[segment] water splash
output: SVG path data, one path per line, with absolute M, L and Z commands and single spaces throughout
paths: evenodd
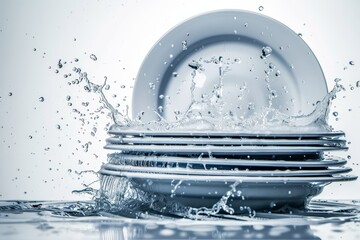
M 74 69 L 75 72 L 78 73 L 80 82 L 83 81 L 86 83 L 85 89 L 86 91 L 95 93 L 100 97 L 100 101 L 103 105 L 109 112 L 113 121 L 113 123 L 119 126 L 128 126 L 131 121 L 128 116 L 121 113 L 109 103 L 103 91 L 104 88 L 107 84 L 107 80 L 106 76 L 105 79 L 102 85 L 99 85 L 92 82 L 88 79 L 87 74 L 86 72 L 82 72 L 82 71 L 78 69 Z M 67 98 L 68 102 L 71 98 Z
M 285 131 L 295 129 L 304 131 L 325 130 L 330 131 L 327 121 L 330 103 L 335 97 L 337 93 L 346 89 L 340 84 L 340 80 L 335 81 L 335 86 L 321 101 L 317 103 L 313 112 L 307 115 L 289 116 L 272 107 L 273 100 L 277 98 L 277 92 L 271 87 L 270 74 L 280 77 L 280 71 L 275 65 L 268 61 L 273 50 L 268 46 L 264 46 L 261 50 L 261 57 L 267 67 L 265 71 L 265 82 L 268 93 L 268 105 L 250 117 L 239 117 L 230 111 L 224 111 L 223 91 L 224 85 L 224 76 L 231 71 L 231 64 L 238 64 L 242 61 L 236 58 L 230 62 L 224 61 L 222 56 L 191 61 L 188 65 L 191 70 L 191 83 L 190 88 L 191 102 L 186 111 L 178 114 L 177 121 L 171 122 L 162 117 L 160 107 L 156 113 L 159 117 L 160 121 L 142 122 L 141 117 L 130 119 L 127 114 L 120 113 L 107 99 L 103 92 L 110 89 L 106 76 L 102 85 L 96 84 L 89 80 L 87 73 L 78 68 L 73 69 L 77 78 L 75 84 L 85 83 L 84 89 L 99 96 L 102 107 L 98 110 L 107 109 L 113 122 L 112 129 L 120 130 L 125 129 L 160 130 L 164 131 L 173 130 L 181 130 L 190 131 L 195 130 L 228 131 L 277 130 Z M 223 212 L 232 214 L 236 211 L 227 204 L 232 196 L 243 197 L 236 188 L 241 182 L 236 182 L 230 185 L 230 189 L 226 192 L 212 208 L 195 208 L 182 205 L 178 202 L 169 200 L 167 197 L 143 191 L 136 187 L 130 179 L 123 177 L 100 175 L 100 190 L 96 191 L 90 187 L 75 192 L 78 193 L 87 193 L 95 195 L 95 200 L 100 208 L 118 212 L 125 211 L 137 215 L 144 211 L 137 210 L 149 210 L 180 215 L 189 218 L 197 218 L 204 215 L 213 216 Z M 218 80 L 209 94 L 203 94 L 198 100 L 194 93 L 196 86 L 196 78 L 205 72 L 204 63 L 217 65 L 218 69 Z M 170 197 L 173 198 L 181 188 L 182 181 L 173 184 L 173 189 Z M 241 94 L 247 90 L 246 82 L 240 89 L 239 100 L 243 99 Z M 254 217 L 256 213 L 249 208 L 243 207 L 250 217 Z M 255 109 L 255 105 L 251 101 L 248 105 L 249 110 Z M 150 83 L 149 88 L 154 89 L 156 84 Z M 167 98 L 163 94 L 159 94 L 159 99 Z M 60 59 L 57 65 L 61 68 L 63 64 Z M 109 154 L 108 162 L 115 161 Z M 67 96 L 65 100 L 70 101 L 72 96 Z M 151 186 L 151 179 L 146 183 Z M 175 71 L 172 76 L 178 76 Z

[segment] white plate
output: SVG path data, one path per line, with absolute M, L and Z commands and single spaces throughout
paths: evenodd
M 321 170 L 270 170 L 250 170 L 246 171 L 242 170 L 206 170 L 198 169 L 176 168 L 149 167 L 135 166 L 124 165 L 108 164 L 104 164 L 101 168 L 105 170 L 120 171 L 148 173 L 152 173 L 157 174 L 157 173 L 166 174 L 189 175 L 218 176 L 227 176 L 250 177 L 297 177 L 320 176 L 330 176 L 328 175 L 347 173 L 353 169 L 345 167 L 337 168 L 332 168 Z
M 341 137 L 345 135 L 343 131 L 329 132 L 325 131 L 319 132 L 297 132 L 296 130 L 283 132 L 273 132 L 269 131 L 265 132 L 249 132 L 227 131 L 173 131 L 171 130 L 167 131 L 147 130 L 125 129 L 118 128 L 114 125 L 108 132 L 110 134 L 120 136 L 139 136 L 156 137 L 160 136 L 167 137 L 219 137 L 254 138 L 296 138 L 300 139 L 305 138 L 337 138 Z
M 326 151 L 347 150 L 347 147 L 319 147 L 297 146 L 230 146 L 215 146 L 207 145 L 203 146 L 195 145 L 131 145 L 108 144 L 103 148 L 113 150 L 117 150 L 125 152 L 159 153 L 164 154 L 166 153 L 171 154 L 208 154 L 219 155 L 217 154 L 226 155 L 241 155 L 248 154 L 253 155 L 276 154 L 298 154 L 317 153 Z
M 196 73 L 194 94 L 195 100 L 200 99 L 200 95 L 210 93 L 214 85 L 219 83 L 220 63 L 206 63 L 205 61 L 222 58 L 222 73 L 227 66 L 232 69 L 223 75 L 223 100 L 225 104 L 225 111 L 230 110 L 238 116 L 250 116 L 268 105 L 269 92 L 265 80 L 265 71 L 270 71 L 269 80 L 269 87 L 276 92 L 277 97 L 272 100 L 272 107 L 291 116 L 310 113 L 314 110 L 316 102 L 321 101 L 328 92 L 325 79 L 319 63 L 309 47 L 298 35 L 282 23 L 263 15 L 240 10 L 224 10 L 208 13 L 192 18 L 173 28 L 154 45 L 144 60 L 136 78 L 133 95 L 133 118 L 142 112 L 141 117 L 144 122 L 158 119 L 157 112 L 170 122 L 176 119 L 175 111 L 185 112 L 189 107 L 191 100 L 191 75 L 195 70 L 188 65 L 194 60 L 200 61 L 205 71 Z M 263 47 L 271 47 L 272 53 L 264 59 L 260 58 Z M 183 41 L 187 41 L 187 49 L 183 50 Z M 255 108 L 248 109 L 250 102 Z M 270 63 L 276 67 L 269 68 Z M 159 106 L 164 110 L 159 112 Z M 246 90 L 239 89 L 246 86 Z M 277 70 L 281 74 L 276 74 Z
M 311 197 L 318 195 L 326 184 L 337 181 L 347 181 L 356 180 L 358 177 L 345 175 L 346 176 L 318 177 L 292 177 L 288 178 L 278 177 L 245 177 L 223 176 L 200 176 L 184 175 L 141 173 L 112 171 L 103 169 L 98 172 L 102 174 L 100 179 L 107 183 L 117 176 L 126 177 L 130 179 L 134 186 L 148 193 L 153 193 L 153 197 L 159 197 L 164 201 L 161 196 L 168 200 L 168 205 L 172 207 L 171 202 L 175 202 L 192 207 L 206 207 L 211 209 L 214 205 L 221 200 L 223 196 L 229 192 L 233 194 L 227 201 L 227 205 L 233 208 L 235 213 L 247 211 L 249 206 L 252 210 L 270 210 L 285 207 L 304 208 Z
M 309 146 L 313 145 L 320 146 L 318 145 L 329 146 L 345 146 L 346 142 L 345 140 L 333 139 L 260 139 L 232 138 L 207 138 L 185 137 L 179 137 L 175 138 L 169 137 L 116 137 L 108 138 L 105 142 L 112 144 L 144 144 L 167 145 L 256 145 L 262 145 L 283 146 L 304 145 Z
M 328 159 L 318 160 L 291 161 L 281 160 L 282 159 L 272 160 L 259 160 L 241 159 L 221 158 L 195 157 L 194 158 L 190 157 L 163 156 L 148 156 L 140 155 L 120 154 L 116 153 L 109 156 L 111 158 L 109 162 L 117 164 L 123 161 L 127 162 L 132 161 L 152 162 L 175 163 L 184 163 L 204 165 L 209 165 L 222 167 L 226 166 L 237 167 L 289 167 L 312 168 L 322 167 L 339 166 L 345 165 L 347 162 L 345 159 L 337 157 L 332 157 Z
M 206 182 L 210 184 L 215 182 L 222 183 L 227 183 L 231 182 L 233 183 L 239 181 L 243 183 L 278 183 L 282 184 L 293 183 L 326 183 L 342 181 L 352 181 L 357 179 L 357 176 L 349 175 L 341 175 L 314 177 L 250 177 L 228 176 L 212 176 L 190 175 L 169 174 L 153 173 L 136 172 L 122 171 L 118 171 L 101 169 L 98 173 L 105 175 L 109 175 L 126 177 L 134 179 L 142 179 L 143 181 L 152 180 L 156 180 L 166 182 L 175 180 L 192 181 Z

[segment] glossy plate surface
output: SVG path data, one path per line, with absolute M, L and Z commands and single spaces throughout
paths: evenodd
M 112 144 L 108 144 L 103 148 L 113 150 L 118 150 L 124 152 L 148 153 L 173 154 L 201 154 L 232 155 L 241 155 L 248 154 L 252 155 L 277 154 L 289 154 L 287 155 L 295 154 L 299 154 L 318 153 L 328 151 L 347 150 L 347 147 L 329 147 L 321 146 L 323 147 L 295 146 L 216 146 L 206 145 L 202 146 L 196 145 L 130 145 Z
M 279 159 L 274 160 L 268 159 L 255 159 L 257 160 L 246 159 L 220 158 L 216 157 L 209 158 L 204 156 L 200 157 L 187 157 L 165 156 L 146 156 L 142 155 L 122 154 L 117 153 L 109 155 L 112 158 L 111 163 L 120 163 L 123 161 L 126 163 L 133 161 L 148 162 L 174 163 L 193 164 L 202 164 L 222 167 L 226 166 L 235 167 L 237 166 L 242 167 L 291 167 L 312 168 L 323 167 L 340 166 L 345 165 L 347 161 L 345 159 L 337 157 L 330 157 L 326 159 L 319 160 L 315 160 L 291 161 Z
M 190 175 L 169 174 L 153 173 L 136 172 L 122 171 L 118 171 L 102 169 L 98 173 L 105 175 L 109 175 L 116 176 L 125 177 L 133 179 L 138 179 L 144 181 L 152 180 L 156 180 L 160 183 L 169 183 L 174 180 L 193 181 L 197 182 L 201 182 L 210 189 L 212 188 L 212 183 L 218 182 L 219 184 L 239 182 L 244 183 L 277 183 L 281 184 L 296 183 L 328 183 L 340 181 L 349 181 L 356 180 L 358 177 L 351 175 L 342 175 L 311 177 L 250 177 L 228 176 L 212 176 Z
M 353 169 L 345 167 L 337 168 L 332 168 L 320 170 L 280 170 L 274 170 L 270 171 L 262 170 L 207 170 L 198 169 L 178 168 L 147 167 L 139 166 L 120 165 L 111 164 L 104 164 L 101 168 L 105 170 L 120 171 L 134 172 L 149 173 L 153 173 L 155 174 L 160 173 L 167 174 L 190 175 L 219 176 L 233 176 L 256 177 L 289 177 L 312 176 L 327 176 L 335 174 L 348 173 Z
M 109 134 L 119 136 L 140 136 L 157 137 L 157 136 L 168 137 L 215 137 L 250 138 L 308 138 L 337 138 L 341 137 L 345 135 L 343 131 L 330 132 L 324 131 L 300 132 L 296 130 L 296 128 L 288 131 L 276 132 L 266 131 L 268 132 L 255 132 L 221 131 L 175 131 L 171 130 L 167 131 L 147 130 L 125 129 L 118 129 L 115 127 L 108 131 Z
M 264 107 L 268 107 L 268 94 L 275 94 L 272 103 L 273 108 L 292 116 L 312 113 L 315 103 L 322 100 L 328 92 L 324 75 L 316 58 L 305 42 L 293 31 L 283 24 L 269 17 L 255 13 L 239 10 L 223 10 L 204 14 L 190 19 L 172 29 L 156 43 L 145 58 L 136 78 L 133 95 L 133 117 L 140 116 L 144 122 L 158 120 L 157 112 L 168 121 L 173 121 L 187 110 L 192 99 L 196 101 L 201 100 L 201 96 L 209 95 L 222 78 L 223 87 L 221 92 L 225 111 L 231 111 L 238 116 L 249 117 L 260 111 Z M 263 51 L 265 47 L 272 48 L 271 54 L 262 59 Z M 190 89 L 194 87 L 193 98 Z
M 107 143 L 114 144 L 139 144 L 170 145 L 253 145 L 257 145 L 264 146 L 262 145 L 283 146 L 295 146 L 300 145 L 313 146 L 311 145 L 320 146 L 345 146 L 346 142 L 345 140 L 333 139 L 263 139 L 259 138 L 257 139 L 235 138 L 209 138 L 187 137 L 179 137 L 175 138 L 169 137 L 111 137 L 106 140 Z

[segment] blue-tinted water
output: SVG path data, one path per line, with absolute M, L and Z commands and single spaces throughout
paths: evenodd
M 100 206 L 94 201 L 71 202 L 19 201 L 0 201 L 0 239 L 136 239 L 250 239 L 360 239 L 360 234 L 357 230 L 360 226 L 360 201 L 321 201 L 317 200 L 310 203 L 307 210 L 301 210 L 284 213 L 259 213 L 251 217 L 244 215 L 226 215 L 218 214 L 211 216 L 201 216 L 196 220 L 187 219 L 179 216 L 159 214 L 155 212 L 127 212 L 123 210 L 119 212 L 113 210 L 109 211 L 104 206 Z

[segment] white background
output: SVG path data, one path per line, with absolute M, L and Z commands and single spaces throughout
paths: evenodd
M 172 0 L 107 1 L 0 1 L 0 199 L 24 199 L 39 200 L 82 199 L 86 196 L 73 194 L 71 190 L 83 188 L 82 183 L 89 183 L 96 179 L 96 175 L 89 173 L 78 175 L 74 171 L 89 170 L 98 170 L 103 162 L 106 162 L 106 151 L 102 150 L 106 136 L 105 125 L 111 120 L 106 117 L 106 111 L 92 114 L 100 106 L 97 95 L 84 91 L 83 84 L 69 86 L 67 82 L 76 78 L 71 69 L 76 66 L 89 73 L 91 80 L 101 84 L 106 75 L 111 87 L 106 93 L 111 103 L 120 103 L 120 109 L 124 110 L 126 105 L 131 105 L 131 88 L 143 58 L 157 40 L 175 25 L 195 15 L 213 10 L 226 9 L 243 9 L 261 13 L 276 19 L 302 35 L 319 60 L 328 81 L 328 88 L 332 88 L 334 78 L 342 78 L 347 91 L 339 95 L 333 104 L 332 111 L 337 111 L 339 120 L 335 121 L 335 116 L 330 116 L 330 123 L 335 129 L 345 131 L 347 140 L 351 142 L 349 152 L 336 154 L 344 157 L 351 155 L 348 165 L 354 168 L 354 174 L 360 175 L 360 140 L 359 136 L 360 110 L 360 88 L 349 89 L 359 81 L 360 51 L 359 0 L 319 0 L 291 1 L 287 0 L 251 1 Z M 336 183 L 329 185 L 319 198 L 352 199 L 360 199 L 360 182 Z M 74 111 L 74 107 L 86 115 L 84 127 Z M 57 75 L 54 71 L 59 59 L 67 62 Z M 87 153 L 82 146 L 89 141 L 92 143 Z M 95 136 L 90 135 L 94 125 L 98 129 Z M 94 61 L 89 58 L 90 54 L 95 54 L 99 60 Z M 65 78 L 62 76 L 72 72 L 72 77 Z M 82 106 L 82 102 L 90 102 L 88 107 Z M 44 97 L 44 102 L 39 102 L 39 97 Z M 263 6 L 264 10 L 260 12 L 258 6 Z M 71 101 L 66 100 L 67 95 L 71 96 Z M 349 61 L 354 61 L 354 66 L 349 65 Z M 96 115 L 100 116 L 97 120 L 93 119 Z

